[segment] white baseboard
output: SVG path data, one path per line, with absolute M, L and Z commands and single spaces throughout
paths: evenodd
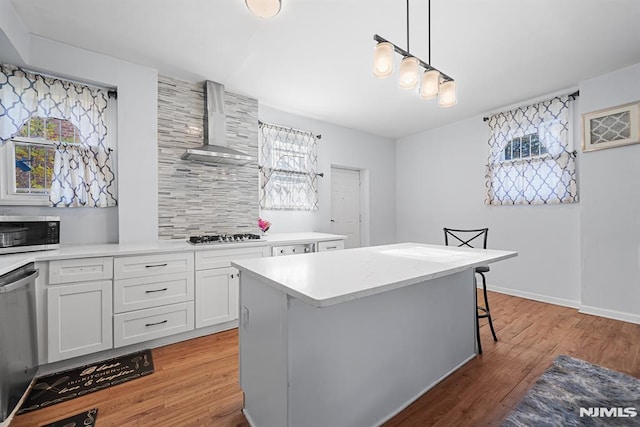
M 578 309 L 579 313 L 592 315 L 638 324 L 640 324 L 640 315 L 612 310 L 604 309 L 596 307 L 581 305 L 579 301 L 575 301 L 559 298 L 523 291 L 506 288 L 492 286 L 487 288 L 488 290 L 504 294 L 562 306 Z
M 506 288 L 492 286 L 487 288 L 488 290 L 496 292 L 519 297 L 542 302 L 549 303 L 555 305 L 563 306 L 577 309 L 581 307 L 579 301 L 575 301 L 566 299 L 558 298 L 540 294 L 517 290 Z
M 585 314 L 594 315 L 607 318 L 638 324 L 640 324 L 640 315 L 610 310 L 589 306 L 581 305 L 579 308 L 579 312 Z

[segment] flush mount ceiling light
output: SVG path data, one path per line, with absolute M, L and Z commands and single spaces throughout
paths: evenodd
M 431 65 L 430 49 L 431 45 L 430 0 L 428 0 L 428 30 L 429 42 L 428 63 L 410 53 L 409 44 L 409 0 L 407 0 L 407 50 L 403 49 L 376 34 L 373 37 L 377 44 L 374 49 L 373 73 L 377 78 L 385 78 L 393 74 L 394 62 L 394 51 L 403 57 L 399 69 L 399 86 L 403 89 L 412 89 L 420 85 L 419 95 L 424 99 L 430 99 L 438 96 L 438 105 L 445 108 L 457 104 L 455 80 Z M 420 80 L 420 68 L 424 69 Z
M 257 16 L 264 18 L 268 18 L 272 17 L 276 15 L 280 12 L 281 6 L 281 0 L 244 0 L 249 10 Z

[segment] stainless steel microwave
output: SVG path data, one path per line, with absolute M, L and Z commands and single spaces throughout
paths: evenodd
M 0 254 L 4 254 L 24 252 L 55 249 L 59 248 L 60 228 L 60 218 L 56 216 L 4 216 L 0 215 Z

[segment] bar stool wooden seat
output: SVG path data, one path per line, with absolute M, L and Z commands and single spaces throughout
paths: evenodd
M 444 228 L 445 245 L 452 246 L 478 248 L 487 249 L 488 228 L 474 229 L 460 229 Z M 487 318 L 494 341 L 498 341 L 493 324 L 489 307 L 486 284 L 486 275 L 490 270 L 489 266 L 479 266 L 474 269 L 474 283 L 477 289 L 477 278 L 475 274 L 479 274 L 482 279 L 482 287 L 483 291 L 484 305 L 479 305 L 476 300 L 477 313 L 476 314 L 476 334 L 479 354 L 482 354 L 482 350 L 479 326 L 479 319 L 483 318 Z

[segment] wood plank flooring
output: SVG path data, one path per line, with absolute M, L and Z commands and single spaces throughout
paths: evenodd
M 499 342 L 493 343 L 486 320 L 480 320 L 484 355 L 474 359 L 435 387 L 387 423 L 385 427 L 408 426 L 497 426 L 558 354 L 564 354 L 583 359 L 640 378 L 640 325 L 580 314 L 575 310 L 491 292 L 489 297 Z M 192 427 L 198 426 L 241 427 L 249 426 L 241 411 L 242 393 L 238 384 L 238 346 L 237 329 L 152 350 L 156 373 L 142 378 L 47 408 L 16 417 L 10 427 L 31 427 L 40 426 L 95 407 L 99 408 L 97 427 L 117 426 Z

